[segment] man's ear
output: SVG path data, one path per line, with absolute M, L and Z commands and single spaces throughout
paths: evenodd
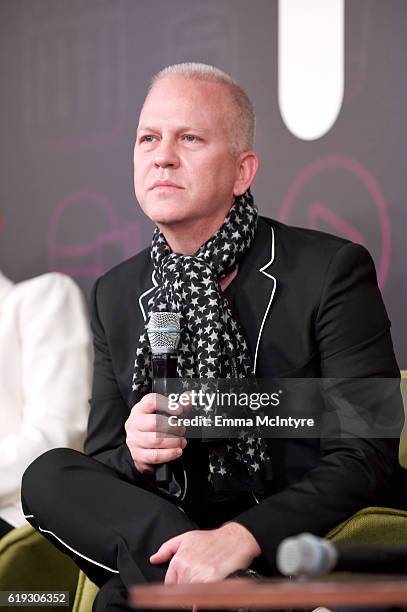
M 255 177 L 259 167 L 259 160 L 256 154 L 252 151 L 246 151 L 240 154 L 236 161 L 237 177 L 235 181 L 233 193 L 236 197 L 245 193 L 252 183 Z

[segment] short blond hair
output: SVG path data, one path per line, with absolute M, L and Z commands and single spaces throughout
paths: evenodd
M 252 102 L 247 94 L 234 80 L 229 74 L 213 66 L 202 63 L 190 62 L 171 65 L 161 70 L 153 76 L 150 85 L 149 92 L 156 83 L 164 78 L 171 76 L 181 76 L 186 79 L 207 82 L 213 82 L 218 83 L 224 86 L 231 99 L 233 112 L 228 115 L 226 122 L 229 129 L 231 149 L 232 153 L 237 155 L 246 150 L 252 149 L 254 145 L 256 119 Z

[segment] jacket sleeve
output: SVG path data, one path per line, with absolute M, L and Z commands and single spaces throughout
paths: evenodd
M 5 505 L 19 493 L 22 475 L 27 466 L 41 454 L 50 449 L 61 446 L 82 449 L 87 424 L 91 369 L 91 342 L 85 303 L 79 289 L 69 277 L 54 272 L 24 282 L 14 288 L 11 308 L 14 314 L 15 332 L 19 337 L 21 365 L 21 380 L 16 391 L 16 404 L 22 405 L 21 422 L 18 429 L 0 436 L 0 506 Z M 9 406 L 11 422 L 21 416 L 16 414 L 15 407 Z M 14 379 L 10 371 L 10 380 Z
M 126 442 L 125 423 L 129 416 L 131 411 L 120 391 L 114 371 L 106 335 L 99 315 L 98 298 L 100 278 L 93 287 L 91 298 L 91 328 L 93 333 L 94 355 L 94 360 L 92 394 L 90 403 L 91 407 L 88 424 L 87 438 L 85 442 L 85 452 L 118 472 L 130 482 L 135 483 L 146 478 L 136 469 Z
M 386 406 L 379 406 L 396 425 L 397 433 L 390 437 L 377 437 L 361 438 L 342 435 L 334 437 L 322 434 L 320 442 L 321 454 L 320 463 L 299 481 L 271 496 L 233 519 L 244 526 L 253 534 L 269 564 L 275 568 L 275 555 L 278 544 L 285 538 L 303 532 L 310 532 L 322 536 L 339 523 L 363 507 L 380 503 L 389 492 L 393 478 L 398 469 L 398 452 L 399 440 L 394 437 L 402 429 L 404 417 L 399 385 L 392 385 L 393 393 L 387 400 Z M 390 333 L 390 323 L 378 288 L 374 264 L 365 248 L 348 242 L 335 253 L 328 267 L 314 323 L 315 341 L 320 358 L 321 377 L 346 379 L 355 378 L 399 378 L 400 374 L 395 358 Z

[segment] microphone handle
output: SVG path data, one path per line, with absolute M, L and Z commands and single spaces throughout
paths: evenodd
M 347 571 L 369 573 L 407 574 L 407 546 L 391 545 L 348 543 L 339 543 L 334 545 L 338 555 L 334 571 Z
M 152 391 L 168 397 L 171 390 L 168 390 L 169 384 L 169 379 L 176 378 L 177 376 L 177 352 L 171 352 L 173 353 L 152 354 L 152 372 L 153 376 L 152 385 Z M 172 475 L 171 462 L 170 462 L 157 465 L 155 472 L 155 480 L 157 484 L 164 485 L 168 485 L 172 480 Z M 168 416 L 167 412 L 159 411 L 155 414 Z

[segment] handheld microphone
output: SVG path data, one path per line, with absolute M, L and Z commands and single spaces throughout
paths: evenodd
M 178 346 L 180 338 L 180 314 L 169 312 L 156 312 L 151 314 L 150 319 L 146 328 L 151 348 L 152 358 L 152 391 L 165 396 L 168 396 L 168 379 L 177 377 L 177 362 Z M 168 485 L 172 479 L 171 463 L 164 463 L 157 466 L 155 473 L 155 479 L 157 483 L 164 485 Z M 157 411 L 157 414 L 168 416 L 165 412 Z
M 276 560 L 278 569 L 283 575 L 303 577 L 318 577 L 333 571 L 347 571 L 363 573 L 380 573 L 407 574 L 407 547 L 364 543 L 334 543 L 307 533 L 295 537 L 287 538 L 281 542 L 278 548 Z

